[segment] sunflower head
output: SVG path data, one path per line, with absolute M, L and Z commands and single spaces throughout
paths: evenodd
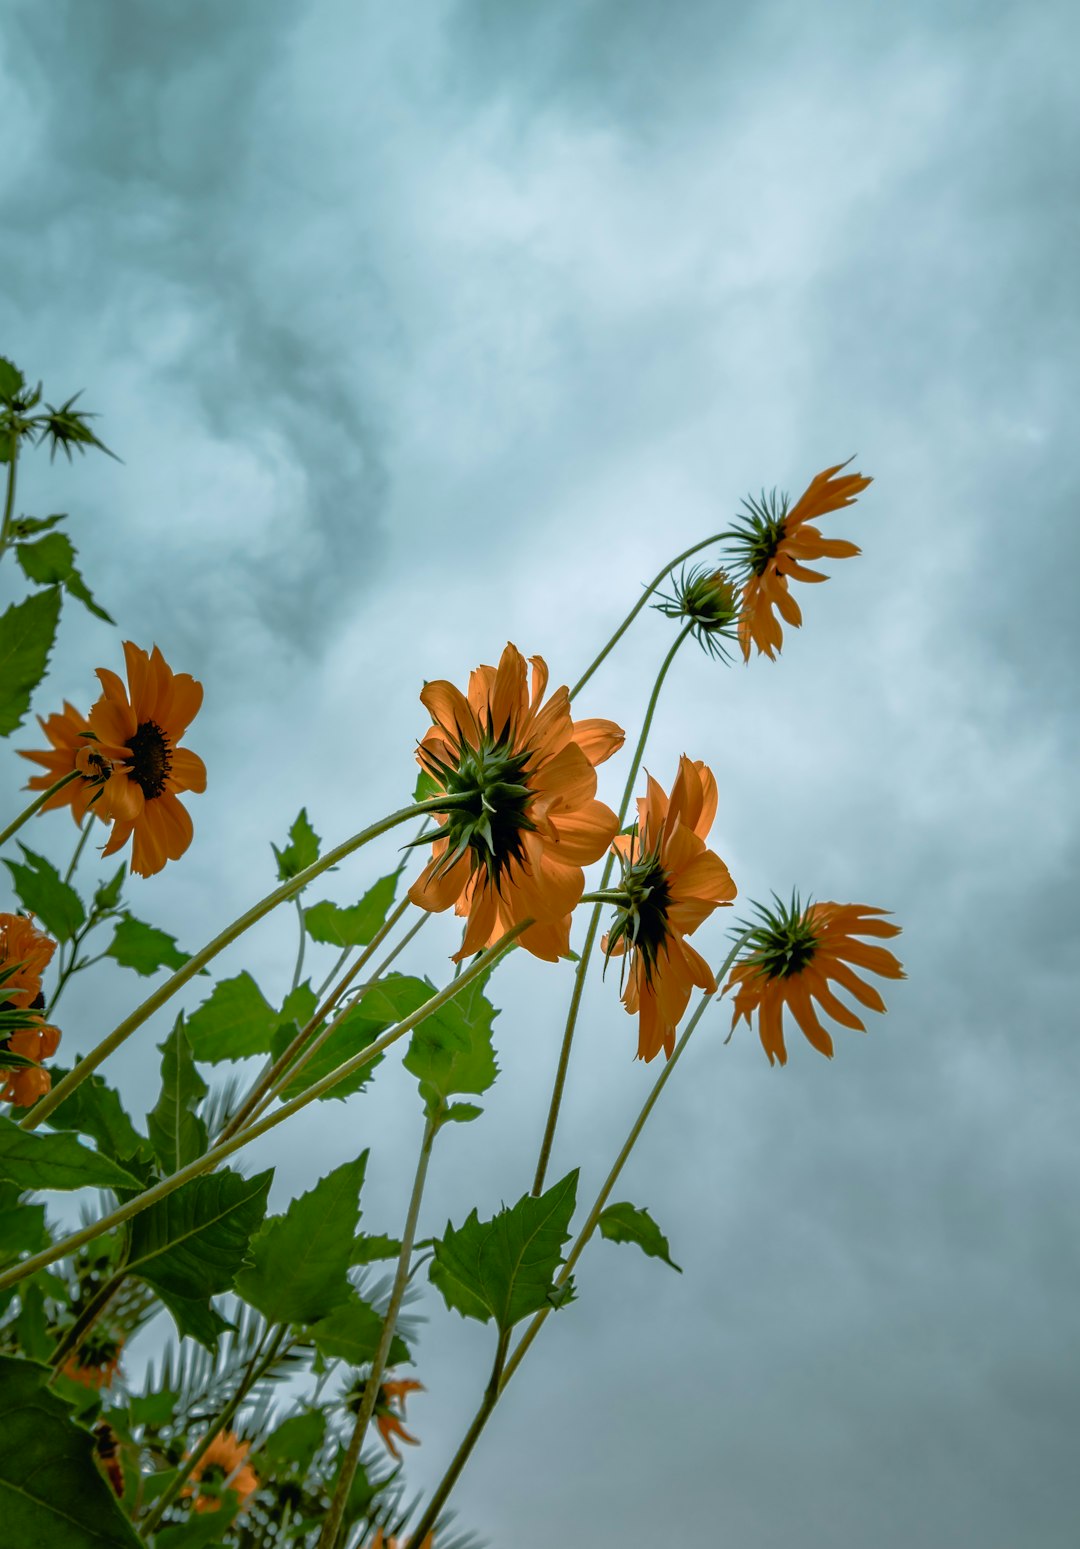
M 498 890 L 511 861 L 523 862 L 525 854 L 523 834 L 536 831 L 527 810 L 533 793 L 528 781 L 530 749 L 515 748 L 510 723 L 496 729 L 488 716 L 479 718 L 479 734 L 476 747 L 463 738 L 458 747 L 456 760 L 450 760 L 433 747 L 420 744 L 419 755 L 422 767 L 448 799 L 440 814 L 446 847 L 433 876 L 445 874 L 462 856 L 470 855 L 473 870 L 483 870 L 489 883 Z M 426 835 L 412 844 L 428 844 Z
M 77 1352 L 72 1353 L 63 1367 L 63 1375 L 85 1387 L 97 1390 L 111 1388 L 119 1367 L 121 1353 L 124 1342 L 123 1337 L 113 1337 L 107 1331 L 94 1327 Z
M 775 893 L 773 909 L 756 902 L 753 907 L 758 917 L 757 923 L 749 922 L 738 927 L 736 933 L 745 933 L 747 949 L 742 962 L 755 964 L 766 979 L 787 978 L 804 970 L 813 959 L 817 946 L 812 902 L 802 905 L 797 891 L 793 891 L 790 903 L 785 905 Z
M 758 499 L 751 496 L 744 498 L 742 513 L 736 517 L 731 535 L 735 550 L 735 563 L 742 577 L 761 576 L 775 557 L 785 536 L 785 524 L 789 509 L 789 497 L 774 489 L 767 494 L 763 489 Z
M 226 1488 L 233 1491 L 239 1499 L 239 1511 L 245 1510 L 249 1498 L 259 1486 L 258 1476 L 247 1460 L 251 1444 L 230 1431 L 221 1431 L 216 1435 L 205 1453 L 196 1465 L 182 1491 L 184 1496 L 194 1496 L 193 1511 L 200 1513 L 219 1511 Z
M 711 569 L 706 565 L 682 571 L 672 595 L 664 595 L 655 606 L 668 618 L 688 620 L 693 626 L 693 633 L 699 644 L 713 656 L 728 659 L 727 645 L 736 643 L 740 604 L 737 586 L 723 569 Z
M 620 854 L 622 872 L 619 887 L 625 899 L 605 940 L 604 949 L 608 956 L 625 954 L 628 949 L 635 949 L 646 983 L 651 987 L 660 954 L 670 934 L 668 912 L 671 901 L 670 880 L 662 860 L 659 844 L 646 852 L 641 852 L 636 825 L 630 836 L 630 848 Z

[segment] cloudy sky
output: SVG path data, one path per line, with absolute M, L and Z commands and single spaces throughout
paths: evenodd
M 875 484 L 829 527 L 864 548 L 811 596 L 779 663 L 727 670 L 686 649 L 658 715 L 646 762 L 666 786 L 683 750 L 716 769 L 722 800 L 713 840 L 746 899 L 792 888 L 893 908 L 909 975 L 867 1037 L 841 1033 L 831 1064 L 795 1037 L 785 1071 L 713 1010 L 663 1099 L 619 1190 L 659 1220 L 685 1275 L 606 1242 L 581 1261 L 579 1302 L 549 1324 L 480 1445 L 455 1497 L 461 1523 L 506 1549 L 725 1542 L 751 1549 L 1073 1548 L 1080 1530 L 1077 1122 L 1076 699 L 1078 249 L 1076 19 L 1065 2 L 906 5 L 553 0 L 547 6 L 188 0 L 9 0 L 0 23 L 0 346 L 56 399 L 82 388 L 120 462 L 30 463 L 19 487 L 27 511 L 70 510 L 86 576 L 122 633 L 69 609 L 42 711 L 68 696 L 84 706 L 128 635 L 204 680 L 207 701 L 190 739 L 211 769 L 190 854 L 138 891 L 138 910 L 194 949 L 272 882 L 271 852 L 302 804 L 333 843 L 397 804 L 412 785 L 423 679 L 464 676 L 511 639 L 572 683 L 654 571 L 679 549 L 726 525 L 744 494 L 775 485 L 797 494 L 816 470 L 852 455 Z M 441 1138 L 422 1231 L 528 1188 L 568 992 L 567 972 L 517 956 L 498 977 L 500 1076 L 482 1121 Z M 279 1201 L 370 1143 L 367 1225 L 392 1232 L 403 1214 L 421 1125 L 414 1092 L 389 1061 L 369 1094 L 295 1120 Z M 580 1164 L 590 1198 L 657 1070 L 634 1063 L 635 1032 L 609 985 L 594 984 L 575 1056 L 553 1175 Z M 486 1377 L 491 1338 L 429 1297 L 409 1477 L 419 1489 L 441 1474 Z M 578 709 L 635 727 L 673 626 L 649 613 L 589 685 Z M 68 1048 L 90 1047 L 139 994 L 103 973 L 68 999 Z M 267 921 L 221 969 L 252 968 L 270 999 L 287 989 L 295 940 L 289 917 Z M 146 1028 L 112 1066 L 133 1107 L 153 1100 L 158 1028 Z M 325 892 L 346 903 L 397 860 L 395 837 L 332 877 Z M 409 963 L 438 975 L 455 933 L 440 919 L 419 936 Z M 75 830 L 53 817 L 33 840 L 61 860 Z M 724 954 L 724 919 L 699 936 L 714 961 Z M 600 793 L 617 802 L 623 771 L 611 765 Z M 282 1162 L 277 1135 L 249 1163 Z

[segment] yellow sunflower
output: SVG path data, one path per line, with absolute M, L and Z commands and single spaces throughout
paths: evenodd
M 220 1493 L 206 1494 L 196 1492 L 200 1483 L 213 1481 L 216 1486 L 233 1490 L 239 1499 L 239 1510 L 243 1511 L 250 1496 L 257 1490 L 260 1481 L 247 1459 L 251 1444 L 241 1441 L 232 1431 L 222 1431 L 214 1438 L 206 1452 L 196 1465 L 182 1491 L 182 1495 L 195 1497 L 192 1503 L 194 1511 L 200 1513 L 218 1511 L 222 1503 Z
M 856 939 L 862 936 L 893 938 L 902 928 L 881 918 L 887 911 L 860 904 L 812 903 L 802 907 L 796 894 L 788 906 L 777 901 L 774 910 L 755 905 L 762 923 L 753 929 L 748 942 L 749 954 L 733 968 L 724 992 L 736 989 L 732 1027 L 742 1018 L 749 1024 L 756 1011 L 760 1038 L 770 1063 L 788 1061 L 783 1032 L 783 1010 L 786 1005 L 810 1044 L 829 1058 L 833 1053 L 832 1037 L 819 1020 L 814 1002 L 833 1020 L 855 1030 L 866 1031 L 863 1021 L 831 991 L 830 979 L 870 1010 L 883 1013 L 887 1010 L 879 992 L 853 972 L 852 964 L 885 978 L 902 979 L 906 974 L 892 951 Z
M 187 674 L 173 674 L 156 645 L 150 655 L 130 642 L 124 642 L 128 689 L 117 674 L 105 668 L 97 671 L 104 693 L 91 709 L 88 719 L 97 757 L 107 760 L 112 769 L 101 789 L 96 810 L 114 825 L 103 855 L 115 854 L 134 835 L 131 870 L 148 877 L 182 855 L 192 840 L 192 822 L 176 793 L 205 790 L 206 770 L 200 757 L 178 744 L 202 704 L 203 686 Z
M 788 508 L 786 496 L 777 502 L 775 495 L 745 502 L 746 512 L 734 534 L 738 545 L 737 565 L 747 577 L 742 592 L 738 636 L 744 659 L 748 661 L 752 644 L 772 660 L 782 646 L 783 632 L 777 613 L 793 628 L 802 623 L 801 611 L 788 586 L 789 578 L 805 582 L 820 582 L 828 579 L 823 573 L 807 568 L 803 561 L 856 556 L 861 550 L 849 541 L 824 538 L 818 529 L 807 524 L 817 517 L 851 504 L 872 480 L 857 473 L 838 477 L 846 462 L 818 473 L 793 508 Z
M 602 857 L 618 827 L 616 815 L 596 798 L 596 767 L 622 746 L 624 732 L 610 720 L 572 720 L 567 688 L 561 687 L 543 704 L 549 670 L 541 657 L 531 657 L 531 683 L 525 658 L 509 643 L 497 667 L 481 666 L 471 674 L 467 697 L 445 679 L 426 683 L 419 697 L 434 721 L 419 745 L 417 759 L 439 793 L 449 796 L 446 812 L 437 815 L 443 831 L 432 847 L 432 858 L 408 894 L 419 907 L 436 912 L 452 907 L 469 921 L 457 960 L 476 953 L 527 918 L 535 921 L 519 938 L 524 947 L 550 962 L 569 952 L 570 916 L 584 889 L 583 867 Z
M 630 953 L 622 997 L 627 1012 L 639 1015 L 638 1057 L 650 1062 L 662 1048 L 667 1058 L 673 1052 L 676 1028 L 686 1010 L 693 985 L 714 992 L 717 984 L 708 964 L 686 940 L 718 906 L 730 904 L 738 892 L 726 865 L 705 843 L 717 810 L 717 784 L 706 764 L 682 756 L 670 798 L 650 775 L 645 798 L 639 799 L 637 832 L 620 836 L 613 842 L 624 867 L 618 887 L 629 899 L 601 946 L 610 957 Z

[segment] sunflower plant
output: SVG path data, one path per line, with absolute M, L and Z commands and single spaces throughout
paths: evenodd
M 665 1234 L 646 1208 L 615 1196 L 630 1154 L 695 1031 L 718 999 L 731 994 L 731 1024 L 755 1025 L 769 1062 L 786 1063 L 785 1012 L 819 1053 L 834 1054 L 827 1022 L 863 1031 L 862 1011 L 886 1008 L 866 976 L 903 977 L 887 942 L 900 930 L 875 906 L 808 899 L 753 906 L 725 951 L 696 933 L 739 897 L 715 830 L 723 793 L 702 758 L 657 750 L 652 762 L 671 776 L 639 780 L 657 702 L 688 638 L 721 662 L 781 654 L 783 627 L 802 623 L 790 583 L 824 580 L 804 563 L 859 552 L 810 524 L 851 505 L 871 481 L 840 463 L 816 475 L 798 501 L 762 494 L 732 524 L 667 562 L 574 686 L 551 686 L 546 659 L 500 642 L 463 682 L 435 676 L 421 685 L 417 788 L 395 809 L 326 847 L 304 808 L 274 849 L 274 886 L 208 941 L 179 940 L 151 921 L 153 880 L 197 843 L 198 800 L 214 780 L 196 749 L 204 686 L 152 641 L 119 640 L 104 664 L 88 664 L 80 703 L 49 701 L 47 671 L 63 610 L 72 600 L 112 626 L 82 577 L 64 515 L 27 516 L 17 507 L 20 468 L 35 450 L 110 454 L 75 395 L 54 408 L 9 360 L 0 358 L 0 453 L 5 491 L 0 541 L 0 729 L 35 770 L 2 817 L 0 852 L 9 898 L 0 900 L 0 1478 L 8 1540 L 87 1549 L 300 1546 L 310 1549 L 462 1549 L 447 1509 L 457 1478 L 546 1320 L 578 1296 L 577 1263 L 598 1234 L 676 1266 Z M 445 1125 L 476 1122 L 495 1076 L 496 970 L 512 950 L 528 952 L 566 977 L 567 1009 L 537 1156 L 524 1156 L 531 1189 L 487 1219 L 466 1201 L 440 1236 L 421 1235 L 425 1184 Z M 361 1211 L 368 1156 L 342 1125 L 340 1162 L 278 1213 L 267 1211 L 272 1170 L 248 1176 L 239 1152 L 313 1102 L 378 1092 L 379 1063 L 397 1057 L 418 1084 L 417 1161 L 406 1215 L 393 1237 L 369 1230 Z M 637 1057 L 657 1071 L 596 1198 L 579 1200 L 577 1170 L 547 1178 L 586 980 L 601 975 L 633 1021 Z M 419 1497 L 408 1486 L 408 1450 L 422 1441 L 405 1409 L 421 1385 L 417 1277 L 461 1315 L 492 1326 L 492 1367 L 477 1379 L 477 1412 L 434 1491 Z M 616 715 L 579 715 L 579 697 L 650 601 L 675 627 L 636 733 L 628 738 Z M 300 935 L 292 982 L 265 993 L 249 971 L 213 980 L 214 959 L 276 909 L 293 903 Z M 65 1061 L 65 1026 L 78 1023 L 83 970 L 106 959 L 130 987 L 131 1011 L 91 1050 Z M 160 1092 L 139 1122 L 112 1056 L 133 1037 L 160 1040 Z M 393 965 L 433 912 L 460 919 L 459 949 L 424 978 Z M 389 876 L 367 875 L 360 852 L 379 835 L 404 830 L 403 863 Z M 356 903 L 302 902 L 306 889 L 332 867 L 351 878 Z M 141 1331 L 155 1318 L 173 1331 L 157 1365 L 140 1352 Z M 617 809 L 598 796 L 598 768 L 611 762 L 624 777 Z M 62 1197 L 75 1190 L 83 1203 L 78 1225 Z M 65 867 L 49 858 L 64 843 L 75 834 Z

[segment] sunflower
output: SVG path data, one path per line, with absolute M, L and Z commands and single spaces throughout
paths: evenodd
M 650 775 L 645 798 L 639 799 L 637 832 L 617 837 L 614 843 L 624 868 L 619 886 L 629 899 L 601 946 L 608 956 L 630 955 L 622 996 L 627 1012 L 639 1015 L 638 1057 L 650 1062 L 662 1047 L 667 1057 L 672 1053 L 676 1028 L 686 1009 L 693 985 L 714 992 L 717 984 L 708 964 L 685 940 L 718 906 L 730 904 L 738 892 L 726 865 L 705 844 L 717 807 L 717 784 L 706 764 L 682 756 L 670 798 Z
M 819 472 L 790 511 L 785 497 L 772 496 L 743 502 L 747 513 L 734 534 L 739 546 L 738 564 L 747 577 L 743 587 L 738 634 L 744 660 L 749 660 L 751 644 L 772 660 L 783 642 L 782 628 L 776 612 L 793 628 L 802 623 L 801 609 L 788 590 L 788 577 L 809 583 L 827 580 L 823 573 L 807 568 L 802 561 L 856 556 L 861 552 L 857 546 L 844 540 L 824 538 L 816 527 L 805 525 L 817 517 L 851 504 L 872 479 L 856 473 L 838 477 L 846 462 Z
M 851 963 L 885 978 L 900 979 L 905 977 L 900 961 L 886 948 L 857 940 L 861 936 L 891 938 L 900 933 L 900 927 L 881 918 L 886 911 L 861 904 L 811 903 L 802 907 L 796 894 L 788 906 L 777 900 L 775 910 L 755 905 L 763 923 L 753 928 L 749 938 L 750 954 L 735 966 L 724 989 L 738 988 L 733 1007 L 732 1028 L 743 1017 L 749 1025 L 754 1011 L 758 1012 L 758 1033 L 770 1063 L 787 1061 L 783 1032 L 783 1009 L 786 1004 L 810 1044 L 829 1058 L 833 1053 L 833 1040 L 818 1018 L 814 1000 L 836 1023 L 865 1032 L 864 1022 L 832 992 L 828 981 L 832 980 L 867 1008 L 884 1014 L 886 1007 L 879 993 L 852 970 Z
M 396 1437 L 409 1445 L 419 1445 L 418 1439 L 406 1431 L 403 1425 L 407 1395 L 413 1391 L 423 1391 L 423 1385 L 415 1380 L 403 1379 L 383 1382 L 380 1386 L 373 1413 L 378 1431 L 388 1450 L 395 1460 L 400 1461 L 400 1455 L 395 1444 Z
M 206 768 L 198 755 L 177 745 L 202 704 L 203 686 L 187 674 L 173 674 L 156 645 L 150 655 L 130 642 L 123 643 L 129 688 L 109 669 L 97 669 L 104 692 L 88 713 L 89 731 L 96 740 L 97 756 L 108 761 L 112 771 L 102 786 L 97 810 L 114 825 L 103 855 L 115 854 L 134 835 L 131 871 L 149 877 L 183 854 L 192 840 L 192 820 L 177 798 L 177 792 L 205 790 Z
M 48 750 L 18 750 L 21 756 L 42 766 L 46 773 L 33 776 L 27 783 L 28 790 L 46 790 L 60 779 L 78 769 L 86 773 L 86 754 L 93 756 L 93 743 L 86 739 L 90 721 L 65 699 L 62 712 L 38 720 L 51 746 Z M 96 784 L 88 779 L 70 782 L 43 804 L 42 812 L 70 805 L 74 820 L 81 825 L 97 794 Z
M 524 656 L 508 643 L 497 668 L 482 665 L 471 674 L 467 697 L 445 679 L 426 683 L 419 697 L 434 721 L 420 743 L 417 756 L 435 791 L 449 797 L 446 811 L 436 814 L 443 831 L 432 847 L 432 858 L 410 890 L 411 901 L 433 913 L 452 907 L 469 921 L 456 960 L 472 955 L 527 918 L 534 921 L 518 939 L 534 955 L 553 962 L 569 952 L 570 916 L 584 889 L 583 867 L 602 857 L 619 826 L 614 813 L 596 798 L 596 767 L 621 747 L 625 733 L 610 720 L 572 720 L 567 688 L 561 687 L 542 705 L 549 674 L 543 658 L 531 657 L 531 684 Z
M 62 1374 L 74 1382 L 91 1389 L 98 1390 L 111 1388 L 120 1364 L 120 1357 L 124 1342 L 123 1338 L 113 1338 L 103 1331 L 94 1329 L 77 1351 L 73 1351 L 62 1367 Z
M 33 1061 L 34 1065 L 0 1066 L 0 1099 L 19 1107 L 30 1107 L 51 1088 L 51 1075 L 41 1068 L 41 1061 L 55 1054 L 61 1035 L 57 1028 L 44 1022 L 42 1015 L 45 1003 L 41 985 L 41 976 L 55 952 L 56 943 L 38 929 L 29 916 L 0 913 L 0 1050 Z
M 216 1435 L 207 1450 L 194 1468 L 182 1491 L 185 1496 L 195 1496 L 192 1504 L 195 1513 L 212 1512 L 220 1510 L 222 1489 L 227 1488 L 233 1491 L 239 1499 L 239 1510 L 243 1511 L 249 1498 L 259 1486 L 260 1480 L 247 1460 L 251 1444 L 242 1441 L 231 1431 L 223 1431 Z M 210 1494 L 195 1493 L 200 1482 L 213 1483 L 217 1492 Z

